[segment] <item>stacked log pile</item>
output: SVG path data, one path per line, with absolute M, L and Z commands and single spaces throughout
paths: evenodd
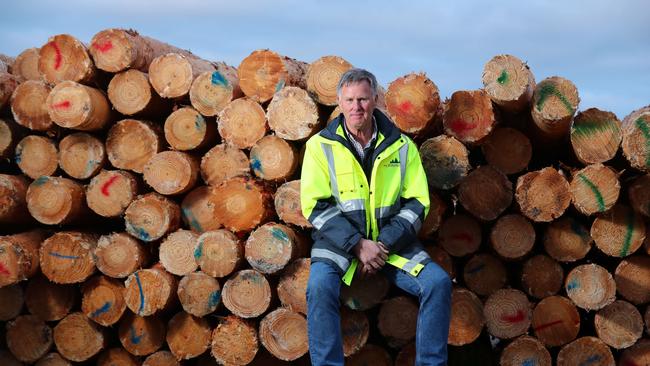
M 0 242 L 0 364 L 69 365 L 73 363 L 140 365 L 255 365 L 308 364 L 305 291 L 309 273 L 310 225 L 300 213 L 300 165 L 303 143 L 336 115 L 336 82 L 353 65 L 338 56 L 325 56 L 309 64 L 266 50 L 255 50 L 236 67 L 206 59 L 130 30 L 110 29 L 97 33 L 87 46 L 71 35 L 56 35 L 40 48 L 27 49 L 15 59 L 1 58 L 0 67 Z M 565 78 L 551 77 L 537 83 L 529 67 L 514 56 L 500 55 L 486 63 L 482 77 L 484 89 L 458 91 L 442 102 L 436 84 L 423 74 L 411 73 L 395 79 L 381 95 L 380 108 L 418 144 L 430 187 L 431 209 L 419 234 L 433 260 L 446 270 L 454 282 L 450 335 L 450 365 L 614 365 L 646 365 L 650 359 L 650 234 L 650 106 L 634 111 L 620 121 L 613 113 L 593 108 L 579 111 L 578 88 Z M 343 348 L 349 364 L 413 365 L 418 302 L 378 275 L 341 289 Z

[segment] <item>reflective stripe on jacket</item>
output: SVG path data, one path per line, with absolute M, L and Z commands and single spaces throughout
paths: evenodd
M 404 266 L 409 267 L 431 261 L 417 239 L 417 234 L 429 208 L 429 195 L 426 177 L 416 145 L 406 136 L 402 134 L 382 112 L 375 110 L 373 114 L 377 122 L 378 134 L 372 158 L 372 170 L 369 182 L 343 131 L 343 115 L 339 116 L 318 134 L 310 138 L 307 143 L 301 173 L 301 203 L 303 215 L 315 226 L 312 235 L 314 242 L 311 253 L 312 261 L 327 261 L 337 266 L 342 274 L 346 271 L 354 258 L 352 250 L 362 237 L 382 242 L 392 254 L 397 254 L 409 260 Z

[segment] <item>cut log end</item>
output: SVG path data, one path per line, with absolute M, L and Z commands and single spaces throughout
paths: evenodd
M 244 262 L 244 245 L 232 232 L 225 230 L 216 230 L 214 231 L 207 231 L 198 238 L 198 245 L 195 253 L 195 257 L 200 267 L 202 272 L 206 273 L 211 276 L 221 278 L 227 276 L 236 270 Z
M 491 132 L 495 123 L 495 118 L 491 100 L 487 94 L 481 90 L 473 91 L 458 91 L 453 93 L 449 101 L 445 104 L 443 122 L 445 133 L 456 138 L 464 143 L 478 143 Z
M 149 355 L 157 351 L 165 342 L 166 327 L 162 320 L 156 316 L 149 316 L 143 317 L 127 313 L 120 322 L 118 330 L 118 337 L 123 347 L 130 353 L 136 356 L 144 356 Z
M 569 205 L 571 196 L 569 184 L 563 175 L 553 168 L 548 167 L 541 170 L 525 174 L 519 177 L 517 181 L 515 196 L 523 215 L 536 222 L 549 222 L 561 216 Z
M 147 263 L 149 255 L 142 244 L 136 239 L 124 232 L 120 233 L 114 233 L 101 236 L 95 249 L 93 254 L 97 268 L 104 274 L 110 277 L 117 278 L 125 278 Z
M 271 99 L 277 91 L 281 90 L 285 86 L 297 86 L 305 89 L 305 74 L 308 64 L 278 54 L 270 50 L 256 50 L 242 60 L 238 68 L 238 74 L 241 89 L 245 95 L 260 103 L 263 103 Z
M 267 109 L 267 117 L 269 126 L 276 134 L 280 138 L 293 141 L 298 140 L 305 140 L 316 132 L 320 128 L 318 108 L 316 104 L 311 98 L 306 91 L 297 87 L 286 86 L 275 94 Z
M 97 174 L 102 167 L 106 159 L 106 153 L 104 144 L 101 140 L 86 133 L 74 133 L 63 138 L 59 143 L 59 165 L 66 174 L 73 178 L 81 180 L 87 179 Z
M 463 214 L 458 214 L 450 217 L 442 223 L 441 227 L 438 233 L 438 242 L 441 247 L 451 255 L 455 257 L 461 257 L 475 252 L 479 249 L 482 239 L 481 228 L 479 222 L 471 216 Z
M 466 147 L 459 141 L 453 137 L 441 135 L 424 141 L 420 147 L 420 153 L 424 169 L 427 176 L 429 185 L 434 188 L 441 189 L 450 189 L 458 185 L 467 174 L 471 168 L 469 160 L 469 153 Z
M 620 300 L 618 300 L 598 311 L 594 319 L 594 326 L 598 337 L 608 345 L 616 349 L 622 349 L 627 348 L 633 345 L 641 338 L 644 328 L 644 323 L 641 315 L 635 306 L 628 302 Z
M 618 174 L 612 169 L 599 163 L 598 164 L 590 165 L 574 173 L 570 186 L 571 199 L 575 207 L 583 214 L 588 216 L 600 212 L 608 211 L 617 201 L 619 196 L 620 186 Z
M 208 71 L 200 74 L 193 82 L 190 91 L 190 99 L 192 106 L 198 110 L 204 116 L 217 116 L 229 102 L 244 95 L 239 87 L 239 82 L 236 69 L 225 64 L 221 63 L 216 71 Z
M 624 155 L 632 167 L 644 172 L 650 172 L 650 106 L 633 112 L 624 119 L 623 124 L 622 151 Z
M 243 270 L 236 273 L 229 278 L 223 286 L 222 295 L 222 301 L 226 308 L 236 315 L 243 318 L 252 318 L 257 317 L 266 312 L 270 306 L 272 295 L 270 286 L 263 274 L 254 270 Z
M 87 210 L 85 203 L 85 194 L 82 186 L 78 182 L 66 178 L 41 176 L 31 183 L 28 189 L 26 198 L 28 207 L 30 213 L 35 219 L 44 224 L 51 225 L 69 223 L 75 221 L 83 215 Z
M 400 130 L 411 135 L 421 135 L 432 130 L 434 122 L 441 104 L 438 87 L 423 73 L 412 73 L 395 79 L 388 87 L 385 97 L 387 112 Z
M 104 217 L 117 217 L 121 216 L 132 201 L 136 198 L 138 191 L 138 185 L 135 176 L 128 172 L 119 170 L 103 170 L 91 180 L 86 190 L 86 200 L 89 208 L 98 214 Z
M 183 277 L 180 281 L 178 287 L 178 296 L 182 306 L 186 312 L 195 316 L 200 317 L 207 315 L 215 311 L 221 302 L 221 288 L 218 281 L 214 278 L 202 272 L 194 272 Z
M 109 161 L 115 168 L 133 171 L 137 173 L 142 173 L 146 164 L 154 155 L 163 150 L 162 135 L 160 128 L 152 123 L 131 119 L 126 119 L 118 122 L 112 126 L 108 133 L 106 141 L 106 147 Z M 133 136 L 139 136 L 135 140 Z
M 165 139 L 173 149 L 183 151 L 203 148 L 214 139 L 217 127 L 214 121 L 205 119 L 197 110 L 188 107 L 178 109 L 170 114 L 165 121 L 164 127 Z
M 241 98 L 232 101 L 226 105 L 219 115 L 218 130 L 220 135 L 224 141 L 240 149 L 250 148 L 260 139 L 266 134 L 267 129 L 266 118 L 264 110 L 260 104 L 248 98 Z
M 283 269 L 291 260 L 296 258 L 304 252 L 303 244 L 294 230 L 285 225 L 274 223 L 267 223 L 254 230 L 247 239 L 245 247 L 245 256 L 251 267 L 265 274 L 273 274 Z
M 506 269 L 503 263 L 497 258 L 489 254 L 476 254 L 465 264 L 463 271 L 463 277 L 468 288 L 472 291 L 481 296 L 488 296 L 499 289 L 505 286 L 506 282 Z
M 37 131 L 48 131 L 52 129 L 54 124 L 48 113 L 48 108 L 46 102 L 48 96 L 51 91 L 50 87 L 42 81 L 36 80 L 29 80 L 17 86 L 12 96 L 11 103 L 12 114 L 16 123 L 29 129 Z
M 293 311 L 305 314 L 307 313 L 307 307 L 306 292 L 310 269 L 310 258 L 302 258 L 294 261 L 284 270 L 278 284 L 277 291 L 279 299 L 283 306 Z
M 177 283 L 174 277 L 163 269 L 155 267 L 150 269 L 142 269 L 135 272 L 126 279 L 125 284 L 125 292 L 124 299 L 129 309 L 135 314 L 142 316 L 148 316 L 166 308 L 171 302 L 175 296 L 177 288 Z
M 106 339 L 102 328 L 97 325 L 81 313 L 72 313 L 58 323 L 54 329 L 54 342 L 58 351 L 67 359 L 77 362 L 84 362 L 100 352 L 105 347 Z
M 383 302 L 378 315 L 378 327 L 380 332 L 386 340 L 389 346 L 393 348 L 399 348 L 407 344 L 415 338 L 418 312 L 418 305 L 410 298 L 403 296 L 399 296 Z
M 109 102 L 103 91 L 93 88 L 71 81 L 63 81 L 56 85 L 52 90 L 46 99 L 46 103 L 49 115 L 52 121 L 58 125 L 65 128 L 87 131 L 95 131 L 100 130 L 107 126 L 111 119 L 111 107 Z
M 281 138 L 273 135 L 268 135 L 257 141 L 251 149 L 250 156 L 251 167 L 256 176 L 264 180 L 275 182 L 281 181 L 285 181 L 290 178 L 298 167 L 298 155 L 293 146 Z
M 485 221 L 494 220 L 510 206 L 513 196 L 512 184 L 504 174 L 488 165 L 477 168 L 471 172 L 466 178 L 461 181 L 459 188 L 459 199 L 464 208 L 478 218 Z
M 484 307 L 484 313 L 488 332 L 496 337 L 504 339 L 510 339 L 524 334 L 530 326 L 532 313 L 531 306 L 525 293 L 515 289 L 501 289 L 492 294 L 487 300 Z
M 506 346 L 501 354 L 500 361 L 500 365 L 505 366 L 517 366 L 524 365 L 528 362 L 533 365 L 544 366 L 552 366 L 552 358 L 550 353 L 540 341 L 533 337 L 529 336 L 521 336 Z
M 532 321 L 531 325 L 535 333 L 535 336 L 548 347 L 560 346 L 568 343 L 576 338 L 580 329 L 580 316 L 575 305 L 567 298 L 560 296 L 550 296 L 540 301 L 533 310 Z
M 461 288 L 453 289 L 451 300 L 451 314 L 448 343 L 454 346 L 460 346 L 472 343 L 479 337 L 485 324 L 485 316 L 483 312 L 483 305 L 480 299 L 472 292 L 466 289 Z
M 548 256 L 542 255 L 537 255 L 526 261 L 523 266 L 521 279 L 524 290 L 531 296 L 540 299 L 557 294 L 562 287 L 564 276 L 564 272 L 560 264 Z
M 205 352 L 209 347 L 211 336 L 211 330 L 207 319 L 193 316 L 184 312 L 180 312 L 170 319 L 167 329 L 166 341 L 172 353 L 177 359 L 182 360 L 190 359 L 198 356 Z
M 134 200 L 126 210 L 124 216 L 127 232 L 136 238 L 148 242 L 154 241 L 163 237 L 166 233 L 174 231 L 179 228 L 181 217 L 180 208 L 176 203 L 165 197 L 155 193 L 149 193 Z
M 577 114 L 571 126 L 570 133 L 570 139 L 573 150 L 580 161 L 585 164 L 589 164 L 602 163 L 612 159 L 617 152 L 622 139 L 621 123 L 613 112 L 602 111 L 595 108 L 591 108 Z
M 258 351 L 259 347 L 258 335 L 257 330 L 253 322 L 231 315 L 221 319 L 212 334 L 211 353 L 215 360 L 221 364 L 242 365 L 246 365 L 253 361 Z
M 198 267 L 195 257 L 195 253 L 197 245 L 198 234 L 188 230 L 182 229 L 171 233 L 163 240 L 159 248 L 159 256 L 160 262 L 167 272 L 180 276 L 186 275 L 196 270 Z
M 591 229 L 591 234 L 597 247 L 604 253 L 610 256 L 617 257 L 625 257 L 637 251 L 643 244 L 646 234 L 646 228 L 642 217 L 634 212 L 630 207 L 618 204 L 609 211 L 594 220 Z
M 36 180 L 42 176 L 51 176 L 58 170 L 58 150 L 53 140 L 45 137 L 35 135 L 25 136 L 17 145 L 15 152 L 15 162 L 23 173 L 29 177 Z
M 215 187 L 227 180 L 234 177 L 241 176 L 245 176 L 250 174 L 250 162 L 248 157 L 244 151 L 227 144 L 221 144 L 212 148 L 202 157 L 200 167 L 201 171 L 201 175 L 206 184 Z
M 301 210 L 300 195 L 300 180 L 294 180 L 281 185 L 276 191 L 274 199 L 274 206 L 279 217 L 283 222 L 305 228 L 311 228 L 312 226 L 310 222 L 304 217 Z
M 580 100 L 577 89 L 571 81 L 560 77 L 555 76 L 543 80 L 536 85 L 531 106 L 532 110 L 531 114 L 536 126 L 545 137 L 556 140 L 566 137 L 569 133 L 571 120 L 577 109 Z
M 93 235 L 79 232 L 58 232 L 42 242 L 40 249 L 40 264 L 42 272 L 50 281 L 61 284 L 82 283 L 94 273 L 96 268 L 92 253 L 97 243 L 97 237 Z
M 50 349 L 53 345 L 52 330 L 46 323 L 37 316 L 33 315 L 23 315 L 6 324 L 6 335 L 7 345 L 12 354 L 19 360 L 23 362 L 32 363 L 44 356 Z
M 118 322 L 126 309 L 126 305 L 124 298 L 125 287 L 122 281 L 103 276 L 97 276 L 90 279 L 84 283 L 82 290 L 83 295 L 81 308 L 83 313 L 90 319 L 102 326 L 110 326 Z
M 482 80 L 485 90 L 492 100 L 504 109 L 510 112 L 517 112 L 526 108 L 529 104 L 532 97 L 535 86 L 535 82 L 534 77 L 527 64 L 516 57 L 511 55 L 499 55 L 492 58 L 485 66 L 483 71 Z
M 508 175 L 518 173 L 526 169 L 532 157 L 532 146 L 530 140 L 522 133 L 515 129 L 506 127 L 496 128 L 487 138 L 485 142 L 481 145 L 482 151 L 488 163 L 503 173 Z
M 523 216 L 516 214 L 511 214 L 500 217 L 492 228 L 490 235 L 490 242 L 492 247 L 500 256 L 506 260 L 517 260 L 522 258 L 528 254 L 533 248 L 535 241 L 535 230 L 531 223 Z
M 307 333 L 307 321 L 302 315 L 283 308 L 278 308 L 265 316 L 260 323 L 259 337 L 262 344 L 266 349 L 278 359 L 286 361 L 292 361 L 297 359 L 306 354 L 308 350 Z
M 215 205 L 216 220 L 222 223 L 224 227 L 234 232 L 246 232 L 250 231 L 267 220 L 272 214 L 272 197 L 262 185 L 248 178 L 236 177 L 225 182 L 214 190 L 217 198 Z
M 90 82 L 96 74 L 94 64 L 84 44 L 72 36 L 65 34 L 61 34 L 49 38 L 47 43 L 40 48 L 39 53 L 38 69 L 43 79 L 49 84 L 57 84 L 68 79 L 75 82 Z
M 578 339 L 563 347 L 559 352 L 557 356 L 557 366 L 561 366 L 580 365 L 592 363 L 596 360 L 603 365 L 614 365 L 615 361 L 611 349 L 601 340 L 595 337 L 586 336 Z
M 586 264 L 575 267 L 567 276 L 565 280 L 565 289 L 568 296 L 578 307 L 588 310 L 598 310 L 613 302 L 616 296 L 616 283 L 612 275 L 604 268 L 596 264 Z

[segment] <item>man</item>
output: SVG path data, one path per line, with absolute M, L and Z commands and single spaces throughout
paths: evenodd
M 301 175 L 301 202 L 303 214 L 314 226 L 310 276 L 307 289 L 309 350 L 313 365 L 344 365 L 340 319 L 339 293 L 342 280 L 349 285 L 355 274 L 367 275 L 381 272 L 396 285 L 419 299 L 420 305 L 416 334 L 417 365 L 445 365 L 447 360 L 447 344 L 450 315 L 451 282 L 447 274 L 429 258 L 416 237 L 429 207 L 428 185 L 416 145 L 398 130 L 386 116 L 375 108 L 377 100 L 377 83 L 374 75 L 362 69 L 351 69 L 342 76 L 338 85 L 338 103 L 343 113 L 318 134 L 308 140 Z

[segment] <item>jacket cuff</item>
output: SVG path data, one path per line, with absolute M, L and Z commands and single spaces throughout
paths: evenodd
M 343 244 L 343 249 L 348 253 L 350 253 L 353 249 L 359 242 L 362 238 L 363 237 L 361 233 L 354 233 L 348 240 L 348 241 Z

